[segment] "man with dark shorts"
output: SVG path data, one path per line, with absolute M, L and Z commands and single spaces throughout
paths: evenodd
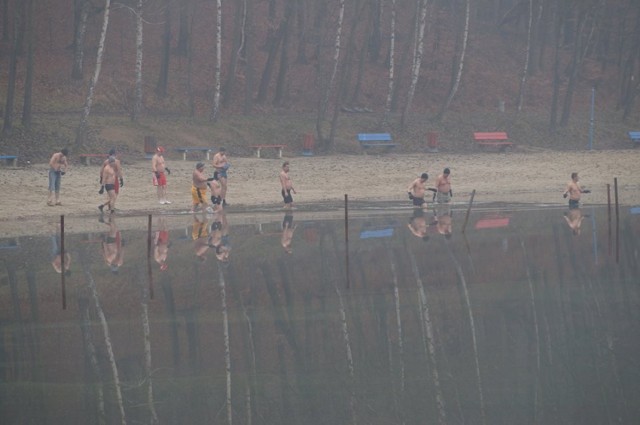
M 115 164 L 116 158 L 110 155 L 107 165 L 102 168 L 101 179 L 104 190 L 101 188 L 101 192 L 107 191 L 107 202 L 99 205 L 98 208 L 102 214 L 104 211 L 104 207 L 107 206 L 110 213 L 115 213 L 115 205 L 117 197 L 116 189 L 117 177 L 117 173 Z
M 227 186 L 227 172 L 230 166 L 227 156 L 226 152 L 226 148 L 220 147 L 218 152 L 214 156 L 212 160 L 212 164 L 214 169 L 217 173 L 219 181 L 221 185 L 221 190 L 222 206 L 228 206 L 228 203 L 226 202 Z
M 408 188 L 408 194 L 409 198 L 412 202 L 414 207 L 420 207 L 426 209 L 427 205 L 425 197 L 426 190 L 435 190 L 426 188 L 426 183 L 428 179 L 428 175 L 426 172 L 421 174 L 418 178 L 414 179 Z
M 579 177 L 577 172 L 573 172 L 571 175 L 571 179 L 568 183 L 565 191 L 562 196 L 565 198 L 569 197 L 569 208 L 572 209 L 579 208 L 581 196 L 582 193 L 590 193 L 590 190 L 583 189 L 579 183 Z
M 291 193 L 292 191 L 295 195 L 297 193 L 293 186 L 291 178 L 289 175 L 290 166 L 289 161 L 285 161 L 282 166 L 282 169 L 279 177 L 281 185 L 281 194 L 283 198 L 284 202 L 284 209 L 293 209 L 293 199 Z
M 213 212 L 219 211 L 222 207 L 222 187 L 219 181 L 218 177 L 218 173 L 219 172 L 215 171 L 212 178 L 207 179 L 208 183 L 207 184 L 211 191 L 211 195 L 210 199 L 213 206 Z
M 102 176 L 102 171 L 109 163 L 110 157 L 114 157 L 115 161 L 113 164 L 117 177 L 115 183 L 114 182 L 115 187 L 114 189 L 117 196 L 119 193 L 119 189 L 124 186 L 123 174 L 122 167 L 121 163 L 116 154 L 117 152 L 115 148 L 111 148 L 108 153 L 109 156 L 103 163 L 100 170 L 100 184 L 103 185 Z M 101 186 L 100 192 L 98 193 L 102 194 L 104 190 L 104 186 Z

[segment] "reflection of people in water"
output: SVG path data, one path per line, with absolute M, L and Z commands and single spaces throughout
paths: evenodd
M 429 224 L 427 223 L 426 214 L 424 210 L 415 208 L 407 226 L 412 234 L 417 237 L 422 239 L 425 242 L 429 240 L 428 229 L 429 231 Z
M 157 230 L 155 234 L 154 245 L 154 258 L 156 262 L 160 265 L 160 270 L 164 271 L 168 268 L 166 261 L 167 261 L 168 251 L 170 245 L 169 238 L 169 233 L 168 231 L 165 217 L 159 216 L 159 230 Z
M 229 229 L 228 223 L 226 217 L 226 213 L 224 209 L 214 212 L 212 217 L 211 232 L 208 241 L 208 246 L 215 250 L 216 259 L 223 263 L 228 263 L 231 249 L 230 238 L 228 233 Z
M 288 211 L 284 216 L 282 224 L 282 229 L 281 244 L 284 249 L 288 254 L 292 253 L 292 246 L 293 235 L 295 230 L 297 226 L 293 224 L 293 212 Z
M 108 233 L 104 234 L 102 243 L 103 257 L 107 265 L 109 266 L 112 273 L 117 274 L 123 263 L 124 253 L 121 235 L 116 225 L 116 220 L 114 215 L 109 215 L 108 221 L 104 223 L 110 227 Z
M 445 203 L 441 204 L 437 204 L 434 210 L 437 223 L 436 225 L 438 233 L 444 235 L 444 237 L 448 239 L 451 238 L 452 232 L 452 214 L 451 207 L 449 203 Z
M 50 239 L 51 241 L 51 263 L 54 269 L 58 273 L 62 273 L 62 256 L 59 236 L 57 235 L 51 235 Z M 71 257 L 69 253 L 65 251 L 64 259 L 64 263 L 65 275 L 68 276 L 71 274 L 70 265 L 71 267 Z
M 192 239 L 194 242 L 194 250 L 197 258 L 203 262 L 206 260 L 206 253 L 209 249 L 208 240 L 209 234 L 208 223 L 205 212 L 198 214 L 193 214 Z
M 580 208 L 570 208 L 569 211 L 564 213 L 564 217 L 569 227 L 574 235 L 579 235 L 580 233 L 581 224 L 584 218 L 585 218 Z

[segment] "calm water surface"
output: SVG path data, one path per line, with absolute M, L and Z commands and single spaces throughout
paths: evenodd
M 121 217 L 96 224 L 90 234 L 65 233 L 65 262 L 71 272 L 60 274 L 60 234 L 54 230 L 47 236 L 0 239 L 0 416 L 5 424 L 97 424 L 128 423 L 196 424 L 628 424 L 640 422 L 640 272 L 639 268 L 640 214 L 621 208 L 619 222 L 600 207 L 573 211 L 555 209 L 478 211 L 469 215 L 464 236 L 465 211 L 444 209 L 422 215 L 411 211 L 363 214 L 349 221 L 347 238 L 343 220 L 310 220 L 302 213 L 254 218 L 255 224 L 234 224 L 233 214 L 200 217 L 153 217 L 150 234 L 146 219 Z

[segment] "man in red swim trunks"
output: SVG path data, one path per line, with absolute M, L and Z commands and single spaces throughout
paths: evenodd
M 165 149 L 161 146 L 157 148 L 152 160 L 152 170 L 154 174 L 154 183 L 157 187 L 157 193 L 159 204 L 172 204 L 167 198 L 167 186 L 166 173 L 171 174 L 170 169 L 165 164 L 165 160 L 163 156 Z

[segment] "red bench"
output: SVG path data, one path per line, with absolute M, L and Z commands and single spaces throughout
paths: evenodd
M 509 148 L 513 146 L 512 142 L 508 140 L 508 136 L 506 132 L 473 132 L 475 143 L 481 148 L 488 147 L 486 146 L 497 148 L 501 151 L 505 151 L 508 147 Z
M 79 155 L 80 161 L 83 165 L 90 165 L 91 159 L 94 158 L 98 158 L 98 159 L 103 161 L 109 157 L 109 155 L 107 154 L 81 154 Z

